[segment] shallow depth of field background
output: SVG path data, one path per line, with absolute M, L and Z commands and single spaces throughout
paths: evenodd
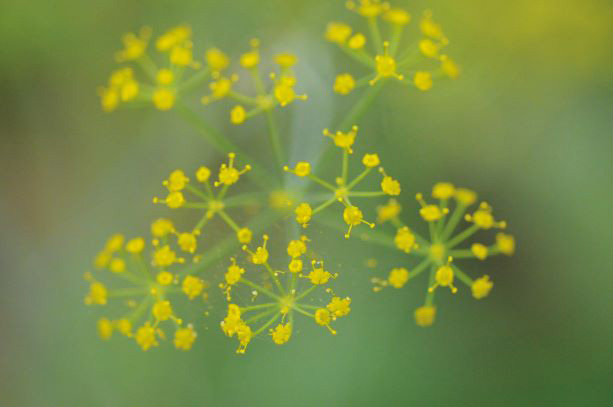
M 322 128 L 330 125 L 347 108 L 347 100 L 330 93 L 333 75 L 351 67 L 336 49 L 323 41 L 322 33 L 328 20 L 359 21 L 337 1 L 260 0 L 220 1 L 58 1 L 4 3 L 0 17 L 0 186 L 0 392 L 3 406 L 167 406 L 171 405 L 352 406 L 396 405 L 441 406 L 610 405 L 613 356 L 611 231 L 612 175 L 612 4 L 605 0 L 433 1 L 393 2 L 409 8 L 415 19 L 430 6 L 452 42 L 447 51 L 461 63 L 464 73 L 458 81 L 439 81 L 427 95 L 390 85 L 363 120 L 358 142 L 380 152 L 388 172 L 401 178 L 405 218 L 420 227 L 413 195 L 444 179 L 476 189 L 509 224 L 518 241 L 516 256 L 463 264 L 475 276 L 487 271 L 496 284 L 490 297 L 477 303 L 463 286 L 456 297 L 441 289 L 437 322 L 430 330 L 414 326 L 411 312 L 423 301 L 426 279 L 417 279 L 403 289 L 372 294 L 368 280 L 375 273 L 363 265 L 368 256 L 380 259 L 379 275 L 406 259 L 395 251 L 343 240 L 339 232 L 311 232 L 320 242 L 321 253 L 341 275 L 337 286 L 354 297 L 353 314 L 337 323 L 336 338 L 300 319 L 293 339 L 284 348 L 256 339 L 244 357 L 234 355 L 235 343 L 223 337 L 218 327 L 220 311 L 210 316 L 191 353 L 176 352 L 168 343 L 145 354 L 123 337 L 102 343 L 95 333 L 98 311 L 82 304 L 87 287 L 81 276 L 110 233 L 144 234 L 152 218 L 169 212 L 151 204 L 151 197 L 162 192 L 161 181 L 175 167 L 192 169 L 201 164 L 218 165 L 221 159 L 173 114 L 146 109 L 103 114 L 95 90 L 106 81 L 121 34 L 147 24 L 159 32 L 182 21 L 193 25 L 196 56 L 215 44 L 235 56 L 246 49 L 249 37 L 259 36 L 265 50 L 293 50 L 300 56 L 298 89 L 306 89 L 312 98 L 278 115 L 292 120 L 285 133 L 296 151 L 317 149 Z M 237 142 L 262 154 L 263 120 L 257 119 L 239 130 L 228 125 L 226 106 L 199 110 Z

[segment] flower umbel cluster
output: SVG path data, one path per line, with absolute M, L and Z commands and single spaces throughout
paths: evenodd
M 354 126 L 349 132 L 338 131 L 332 134 L 327 128 L 323 133 L 325 137 L 329 137 L 336 147 L 342 149 L 342 162 L 341 175 L 337 177 L 333 183 L 326 181 L 312 173 L 310 162 L 298 162 L 292 170 L 285 165 L 284 170 L 290 172 L 300 177 L 306 177 L 326 189 L 329 196 L 325 201 L 314 208 L 307 202 L 300 203 L 295 209 L 296 221 L 304 227 L 307 227 L 312 217 L 336 202 L 340 202 L 344 208 L 342 215 L 343 220 L 348 226 L 348 230 L 344 237 L 349 238 L 352 228 L 363 223 L 368 225 L 372 228 L 374 224 L 364 220 L 362 211 L 352 202 L 352 198 L 369 197 L 376 197 L 385 195 L 396 196 L 400 194 L 401 188 L 399 182 L 386 174 L 384 170 L 380 165 L 380 160 L 378 155 L 374 153 L 364 155 L 361 162 L 365 168 L 361 173 L 350 181 L 348 176 L 349 156 L 354 153 L 352 148 L 359 128 Z M 358 191 L 354 189 L 363 179 L 377 167 L 382 175 L 381 189 L 377 191 Z
M 275 344 L 281 345 L 289 341 L 293 333 L 295 315 L 302 315 L 311 319 L 318 325 L 326 327 L 333 335 L 337 333 L 329 325 L 337 319 L 349 314 L 351 301 L 349 297 L 342 298 L 335 295 L 331 288 L 327 287 L 329 282 L 338 276 L 325 270 L 323 261 L 311 260 L 311 268 L 307 271 L 302 258 L 307 252 L 307 238 L 303 236 L 299 239 L 290 241 L 287 248 L 290 263 L 282 269 L 273 269 L 269 262 L 269 253 L 267 247 L 268 235 L 263 235 L 263 244 L 253 251 L 243 245 L 243 249 L 248 255 L 248 262 L 255 266 L 260 266 L 261 270 L 252 271 L 247 274 L 246 269 L 239 266 L 233 257 L 225 275 L 225 282 L 220 285 L 229 302 L 227 315 L 221 323 L 222 331 L 229 337 L 236 337 L 239 343 L 237 353 L 244 353 L 251 339 L 261 334 L 269 334 Z M 241 286 L 251 291 L 247 303 L 240 306 L 231 292 Z M 322 291 L 331 297 L 327 304 L 316 305 L 321 301 L 321 296 L 316 296 L 316 291 Z
M 149 27 L 142 28 L 138 34 L 128 33 L 122 37 L 123 49 L 116 53 L 116 62 L 130 64 L 113 71 L 106 87 L 98 88 L 103 110 L 109 112 L 126 103 L 135 104 L 151 104 L 160 110 L 170 110 L 176 103 L 180 95 L 195 88 L 213 74 L 217 75 L 229 65 L 229 59 L 223 52 L 215 48 L 208 49 L 204 57 L 205 67 L 194 58 L 191 37 L 191 28 L 187 25 L 180 25 L 169 30 L 155 40 L 155 48 L 160 58 L 153 58 L 148 52 L 152 31 Z
M 124 235 L 118 234 L 111 237 L 93 262 L 97 272 L 87 272 L 84 277 L 90 284 L 89 291 L 85 298 L 85 304 L 109 307 L 108 302 L 119 299 L 129 310 L 116 318 L 111 319 L 104 317 L 98 320 L 98 331 L 101 339 L 110 339 L 114 331 L 133 339 L 145 351 L 159 344 L 158 340 L 167 338 L 168 329 L 174 329 L 173 343 L 178 350 L 189 350 L 198 335 L 192 324 L 186 324 L 175 313 L 173 297 L 184 295 L 191 301 L 197 298 L 206 299 L 207 283 L 198 277 L 177 271 L 186 261 L 177 251 L 191 256 L 196 243 L 190 239 L 186 241 L 183 234 L 176 231 L 172 222 L 166 219 L 159 219 L 150 226 L 153 237 L 151 245 L 148 249 L 144 238 L 138 237 L 125 241 Z M 101 280 L 106 280 L 112 277 L 127 282 L 129 286 L 110 290 Z
M 513 236 L 500 232 L 496 236 L 495 243 L 488 245 L 476 242 L 465 248 L 457 247 L 480 230 L 506 229 L 506 222 L 495 220 L 490 205 L 482 201 L 474 212 L 467 213 L 468 208 L 477 202 L 477 194 L 469 189 L 455 187 L 450 183 L 445 182 L 435 184 L 432 191 L 432 197 L 438 200 L 438 204 L 428 204 L 420 193 L 416 197 L 421 206 L 419 213 L 422 219 L 428 223 L 430 239 L 425 239 L 399 220 L 400 206 L 395 200 L 379 208 L 379 222 L 390 221 L 397 228 L 392 245 L 409 255 L 423 258 L 418 264 L 410 269 L 402 267 L 392 269 L 386 279 L 373 278 L 374 290 L 378 291 L 385 287 L 402 288 L 408 281 L 413 279 L 426 270 L 430 270 L 430 274 L 425 304 L 415 310 L 416 323 L 420 326 L 429 326 L 434 322 L 436 311 L 434 304 L 434 293 L 442 288 L 448 288 L 453 294 L 459 290 L 455 285 L 456 278 L 469 287 L 474 298 L 479 299 L 486 298 L 494 285 L 487 274 L 474 280 L 455 263 L 459 259 L 472 258 L 484 261 L 487 257 L 499 254 L 512 255 L 515 249 L 515 244 Z M 453 234 L 462 219 L 472 224 L 459 233 Z M 455 208 L 450 208 L 451 201 L 455 202 Z
M 444 75 L 455 80 L 459 74 L 459 68 L 451 58 L 442 52 L 448 41 L 439 24 L 433 21 L 431 10 L 426 10 L 419 23 L 422 37 L 417 44 L 403 48 L 401 45 L 405 26 L 411 22 L 411 15 L 404 9 L 391 7 L 389 3 L 378 0 L 347 1 L 347 7 L 367 20 L 367 34 L 354 30 L 347 24 L 340 22 L 332 22 L 328 24 L 324 38 L 338 45 L 340 49 L 371 72 L 357 80 L 349 73 L 342 73 L 336 77 L 333 88 L 336 93 L 347 94 L 360 87 L 376 84 L 393 79 L 426 92 L 432 87 L 433 79 Z M 384 22 L 385 30 L 379 25 Z
M 248 227 L 240 227 L 227 212 L 226 208 L 243 204 L 242 196 L 226 199 L 226 195 L 229 187 L 239 181 L 241 175 L 250 170 L 252 166 L 246 165 L 241 171 L 234 166 L 235 153 L 228 153 L 229 162 L 221 164 L 218 174 L 218 178 L 212 185 L 220 190 L 216 193 L 210 183 L 211 171 L 208 167 L 202 166 L 195 172 L 196 185 L 192 184 L 189 179 L 182 170 L 174 170 L 162 184 L 169 190 L 166 198 L 154 198 L 153 203 L 165 203 L 170 209 L 189 208 L 203 211 L 203 215 L 190 233 L 190 241 L 195 242 L 195 237 L 201 233 L 201 229 L 217 214 L 235 233 L 239 242 L 245 244 L 251 242 L 252 232 Z M 199 201 L 187 201 L 184 196 L 188 193 Z M 204 189 L 197 185 L 203 183 Z
M 214 81 L 209 84 L 211 94 L 203 97 L 202 102 L 207 104 L 213 101 L 228 98 L 238 103 L 232 109 L 230 113 L 230 120 L 234 125 L 239 125 L 251 118 L 264 112 L 269 112 L 277 106 L 284 107 L 297 100 L 307 100 L 307 95 L 297 94 L 295 90 L 296 80 L 292 68 L 297 62 L 297 56 L 285 52 L 274 56 L 274 61 L 279 71 L 270 73 L 271 84 L 267 86 L 262 78 L 260 70 L 260 62 L 259 40 L 251 39 L 251 50 L 241 55 L 239 62 L 242 68 L 247 70 L 252 80 L 252 84 L 255 89 L 255 96 L 250 96 L 236 90 L 234 85 L 239 79 L 239 74 L 232 74 L 225 76 L 218 74 L 213 76 Z

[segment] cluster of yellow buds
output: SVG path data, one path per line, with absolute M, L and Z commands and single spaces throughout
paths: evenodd
M 182 252 L 189 257 L 195 250 L 195 242 L 192 235 L 177 232 L 172 222 L 166 219 L 159 219 L 151 224 L 152 241 L 149 249 L 144 238 L 138 237 L 127 240 L 120 234 L 113 235 L 94 260 L 95 273 L 87 272 L 84 277 L 89 284 L 89 291 L 84 300 L 87 305 L 92 305 L 108 307 L 111 300 L 119 300 L 129 309 L 117 318 L 111 319 L 104 317 L 98 320 L 98 331 L 101 339 L 109 340 L 115 331 L 128 338 L 133 338 L 144 351 L 157 346 L 159 339 L 166 339 L 166 332 L 170 326 L 174 328 L 173 346 L 181 350 L 190 350 L 197 336 L 193 324 L 186 324 L 175 313 L 175 299 L 170 298 L 183 295 L 190 300 L 207 300 L 207 283 L 196 275 L 190 274 L 184 265 L 186 260 L 177 252 Z M 129 287 L 109 288 L 101 281 L 114 278 L 129 283 Z
M 348 1 L 346 7 L 367 19 L 368 34 L 353 30 L 351 26 L 341 22 L 332 22 L 328 24 L 325 34 L 326 40 L 336 44 L 346 54 L 366 68 L 370 73 L 356 80 L 350 73 L 339 74 L 334 81 L 333 89 L 337 93 L 345 95 L 358 88 L 394 79 L 422 91 L 427 91 L 432 87 L 433 79 L 444 75 L 455 80 L 459 75 L 459 67 L 450 57 L 442 52 L 449 42 L 440 25 L 432 19 L 432 12 L 428 9 L 422 16 L 419 25 L 422 36 L 418 43 L 405 48 L 401 46 L 405 26 L 411 22 L 411 16 L 405 9 L 393 7 L 388 3 L 377 0 L 358 0 L 358 2 Z M 384 22 L 386 30 L 381 29 L 380 22 Z
M 169 190 L 165 198 L 154 198 L 153 203 L 165 203 L 170 209 L 187 208 L 203 211 L 203 215 L 194 227 L 191 234 L 195 236 L 199 235 L 203 227 L 213 218 L 217 215 L 234 231 L 239 242 L 245 244 L 251 242 L 252 232 L 248 227 L 240 227 L 227 212 L 226 208 L 242 204 L 241 196 L 227 199 L 226 195 L 229 187 L 239 181 L 240 177 L 252 168 L 246 164 L 241 171 L 234 166 L 234 161 L 236 157 L 234 153 L 228 153 L 229 162 L 221 164 L 218 174 L 218 180 L 214 181 L 212 188 L 210 180 L 212 171 L 206 166 L 199 167 L 195 173 L 197 184 L 193 185 L 182 170 L 174 170 L 162 184 Z M 191 194 L 197 201 L 186 201 L 185 193 Z M 199 187 L 198 183 L 203 184 L 204 188 Z M 217 194 L 213 188 L 219 188 Z
M 426 300 L 424 305 L 416 309 L 415 314 L 416 323 L 420 326 L 429 326 L 434 322 L 436 311 L 434 304 L 434 295 L 437 287 L 448 287 L 453 294 L 459 291 L 454 284 L 456 278 L 469 287 L 474 298 L 479 299 L 485 298 L 494 286 L 488 275 L 473 279 L 456 264 L 457 259 L 473 258 L 483 261 L 488 257 L 499 254 L 512 255 L 515 249 L 515 242 L 513 236 L 500 232 L 496 235 L 495 243 L 490 245 L 474 242 L 467 248 L 457 247 L 480 230 L 505 229 L 507 225 L 505 221 L 495 221 L 490 205 L 483 201 L 473 213 L 466 213 L 470 206 L 477 202 L 477 195 L 474 191 L 464 188 L 459 188 L 448 182 L 442 182 L 434 185 L 431 196 L 438 200 L 437 204 L 427 203 L 422 194 L 417 194 L 416 198 L 420 205 L 419 216 L 429 224 L 429 240 L 423 237 L 399 220 L 400 206 L 397 201 L 391 200 L 388 204 L 378 208 L 378 221 L 383 222 L 390 221 L 397 231 L 389 245 L 407 254 L 423 258 L 418 264 L 409 269 L 402 267 L 392 269 L 386 279 L 373 278 L 374 290 L 379 291 L 385 287 L 402 288 L 408 281 L 413 279 L 426 270 L 430 271 Z M 458 225 L 463 219 L 473 225 L 454 235 Z M 455 202 L 455 208 L 451 209 L 451 202 Z
M 316 324 L 326 327 L 333 335 L 337 333 L 330 325 L 333 321 L 350 313 L 351 298 L 347 297 L 342 298 L 335 295 L 328 286 L 330 281 L 338 276 L 325 269 L 323 261 L 312 258 L 310 271 L 304 270 L 303 256 L 311 257 L 307 245 L 308 239 L 304 236 L 289 242 L 287 248 L 290 263 L 281 269 L 274 269 L 269 263 L 269 252 L 267 247 L 268 235 L 263 235 L 263 244 L 252 251 L 246 245 L 242 248 L 247 254 L 248 262 L 253 265 L 261 266 L 266 272 L 247 272 L 245 268 L 239 266 L 233 257 L 225 275 L 225 282 L 220 285 L 226 295 L 229 304 L 227 314 L 221 324 L 222 331 L 229 337 L 236 337 L 239 342 L 237 353 L 244 353 L 251 339 L 261 334 L 269 334 L 275 344 L 282 345 L 290 340 L 294 327 L 294 317 L 300 315 L 313 319 Z M 231 289 L 244 288 L 250 293 L 239 298 L 250 298 L 250 303 L 242 305 L 232 302 Z M 321 293 L 317 296 L 317 289 L 331 298 L 327 303 L 322 302 Z
M 323 131 L 324 136 L 329 138 L 334 145 L 342 150 L 342 162 L 341 175 L 335 178 L 335 183 L 328 182 L 312 173 L 310 162 L 298 162 L 292 169 L 285 165 L 284 170 L 292 173 L 299 177 L 305 177 L 318 184 L 328 191 L 322 202 L 313 209 L 309 202 L 301 202 L 295 209 L 296 221 L 306 228 L 314 215 L 322 211 L 336 202 L 340 203 L 343 207 L 342 218 L 348 226 L 348 230 L 344 237 L 349 238 L 352 228 L 363 223 L 373 228 L 375 224 L 364 220 L 362 211 L 352 202 L 353 198 L 377 197 L 386 195 L 393 196 L 400 195 L 401 189 L 399 182 L 385 173 L 384 169 L 380 165 L 380 157 L 375 153 L 368 153 L 363 155 L 362 162 L 364 169 L 361 173 L 349 181 L 349 157 L 353 152 L 353 147 L 359 127 L 353 126 L 351 130 L 347 132 L 338 131 L 332 134 L 327 128 Z M 377 167 L 382 176 L 379 191 L 358 191 L 354 190 L 373 170 Z
M 296 84 L 296 79 L 292 69 L 298 60 L 295 55 L 287 53 L 281 53 L 274 56 L 274 61 L 278 68 L 278 72 L 272 72 L 269 76 L 272 83 L 267 87 L 260 73 L 260 61 L 259 40 L 251 39 L 251 50 L 241 55 L 239 61 L 241 67 L 248 72 L 251 77 L 253 86 L 256 92 L 256 96 L 250 96 L 235 89 L 234 85 L 239 79 L 239 75 L 235 73 L 228 76 L 214 75 L 210 86 L 211 94 L 203 97 L 202 102 L 207 104 L 213 101 L 228 98 L 236 102 L 230 113 L 230 121 L 236 125 L 240 125 L 250 118 L 264 112 L 268 112 L 277 106 L 285 107 L 296 100 L 307 100 L 307 95 L 297 94 L 294 88 Z
M 121 103 L 144 104 L 151 104 L 160 110 L 170 110 L 175 106 L 180 95 L 195 88 L 212 75 L 217 75 L 229 65 L 228 57 L 217 48 L 208 49 L 204 56 L 204 66 L 194 58 L 191 38 L 192 34 L 191 29 L 188 25 L 180 25 L 169 30 L 155 40 L 155 48 L 159 55 L 156 62 L 148 52 L 149 43 L 152 35 L 152 30 L 148 27 L 142 28 L 138 34 L 130 33 L 125 34 L 122 39 L 123 47 L 116 55 L 116 62 L 132 64 L 118 69 L 112 73 L 107 86 L 99 88 L 99 93 L 103 110 L 109 112 L 115 110 Z M 139 74 L 143 76 L 142 80 L 137 80 L 133 65 L 139 69 Z M 189 74 L 188 69 L 194 73 Z

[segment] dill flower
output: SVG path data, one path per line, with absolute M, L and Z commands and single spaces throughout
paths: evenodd
M 513 255 L 515 247 L 514 237 L 499 231 L 493 244 L 474 242 L 468 247 L 458 247 L 480 230 L 505 229 L 507 225 L 505 221 L 496 220 L 490 205 L 482 201 L 473 212 L 468 209 L 477 202 L 477 196 L 475 192 L 465 188 L 458 188 L 446 181 L 434 185 L 431 196 L 438 201 L 434 203 L 427 203 L 421 193 L 416 196 L 420 206 L 419 215 L 429 226 L 429 239 L 423 237 L 399 219 L 400 207 L 397 202 L 391 201 L 385 206 L 379 208 L 379 218 L 383 221 L 389 221 L 397 229 L 393 239 L 377 239 L 413 257 L 422 258 L 417 264 L 407 268 L 403 267 L 393 268 L 385 279 L 374 277 L 372 281 L 374 291 L 379 291 L 385 287 L 401 288 L 426 270 L 430 272 L 425 303 L 415 311 L 415 319 L 418 326 L 429 326 L 434 322 L 436 311 L 434 300 L 435 293 L 443 289 L 448 289 L 452 294 L 457 292 L 456 280 L 468 287 L 474 299 L 482 299 L 488 296 L 494 285 L 487 274 L 473 280 L 456 262 L 463 259 L 475 259 L 481 261 L 498 254 Z M 470 225 L 457 233 L 456 230 L 462 219 Z
M 127 310 L 113 319 L 105 317 L 98 320 L 97 327 L 99 335 L 102 339 L 108 340 L 116 330 L 120 335 L 134 339 L 143 351 L 159 346 L 159 340 L 165 339 L 169 330 L 174 329 L 174 344 L 177 349 L 190 350 L 197 334 L 192 324 L 185 325 L 182 319 L 177 316 L 175 309 L 178 298 L 184 295 L 191 301 L 199 297 L 205 300 L 207 283 L 183 268 L 186 260 L 179 252 L 186 252 L 188 256 L 193 252 L 181 246 L 181 238 L 184 234 L 177 232 L 171 221 L 164 219 L 158 219 L 150 225 L 153 237 L 152 244 L 148 246 L 141 236 L 126 241 L 123 235 L 117 234 L 109 239 L 94 261 L 96 272 L 86 272 L 84 278 L 90 285 L 84 301 L 86 305 L 110 307 L 112 302 L 126 306 Z M 118 280 L 130 285 L 109 289 L 104 281 Z
M 169 190 L 166 198 L 154 198 L 152 202 L 166 204 L 170 209 L 186 208 L 199 210 L 204 213 L 191 232 L 179 235 L 178 244 L 184 251 L 192 253 L 196 250 L 197 243 L 196 238 L 201 232 L 202 228 L 214 217 L 218 216 L 234 231 L 239 242 L 245 244 L 251 242 L 252 232 L 249 228 L 239 226 L 226 210 L 226 208 L 242 204 L 241 197 L 225 198 L 229 187 L 237 183 L 243 174 L 252 169 L 250 165 L 245 165 L 242 170 L 235 167 L 235 153 L 228 153 L 228 163 L 222 163 L 218 172 L 218 179 L 211 184 L 211 171 L 208 167 L 202 166 L 195 173 L 196 183 L 192 183 L 182 170 L 174 170 L 162 184 Z M 191 201 L 185 200 L 186 194 Z M 213 188 L 218 188 L 217 193 Z M 203 184 L 201 188 L 198 184 Z
M 235 103 L 230 112 L 230 120 L 232 124 L 238 125 L 242 124 L 247 120 L 262 113 L 269 114 L 277 106 L 284 107 L 292 103 L 296 100 L 307 100 L 307 95 L 295 93 L 296 79 L 292 68 L 297 62 L 297 56 L 287 53 L 281 53 L 274 56 L 274 62 L 277 67 L 277 71 L 269 73 L 270 83 L 265 83 L 260 71 L 261 60 L 259 46 L 259 40 L 253 38 L 250 43 L 251 49 L 239 57 L 239 63 L 242 69 L 248 71 L 256 95 L 250 96 L 236 89 L 235 83 L 239 81 L 239 75 L 235 73 L 224 76 L 219 74 L 212 75 L 213 80 L 209 85 L 210 93 L 202 98 L 202 103 L 206 104 L 223 99 L 230 99 Z
M 170 29 L 155 39 L 154 46 L 155 55 L 149 51 L 149 45 L 152 35 L 151 27 L 143 27 L 138 34 L 128 33 L 122 37 L 123 48 L 116 55 L 116 61 L 126 65 L 113 71 L 106 85 L 98 89 L 102 109 L 107 112 L 113 111 L 123 104 L 142 105 L 151 105 L 162 111 L 170 110 L 176 105 L 181 96 L 213 76 L 219 76 L 229 63 L 228 57 L 217 48 L 207 50 L 201 63 L 194 57 L 191 28 L 184 24 Z
M 374 86 L 380 83 L 391 81 L 397 81 L 421 91 L 428 91 L 433 85 L 433 80 L 441 77 L 458 78 L 460 71 L 459 66 L 443 51 L 449 42 L 440 25 L 434 21 L 430 10 L 425 11 L 419 22 L 421 37 L 414 45 L 404 46 L 404 30 L 411 20 L 411 16 L 405 9 L 392 7 L 390 3 L 378 0 L 356 0 L 347 2 L 347 8 L 366 19 L 366 34 L 342 22 L 329 22 L 325 32 L 325 39 L 339 47 L 344 53 L 363 66 L 369 73 L 357 79 L 350 73 L 341 73 L 335 79 L 333 86 L 335 92 L 344 95 L 365 86 Z
M 341 215 L 343 220 L 348 227 L 345 237 L 349 238 L 353 228 L 361 224 L 365 224 L 373 228 L 375 224 L 365 220 L 361 209 L 353 203 L 353 198 L 377 197 L 386 195 L 391 196 L 396 196 L 400 194 L 401 188 L 399 182 L 385 173 L 384 169 L 380 165 L 380 158 L 376 153 L 365 154 L 362 159 L 363 171 L 353 179 L 349 180 L 349 157 L 353 152 L 353 146 L 357 137 L 358 127 L 354 125 L 349 132 L 338 131 L 334 134 L 327 129 L 323 131 L 324 136 L 330 139 L 335 146 L 342 150 L 341 176 L 336 177 L 334 182 L 329 182 L 319 177 L 311 172 L 311 165 L 307 162 L 299 162 L 292 168 L 285 166 L 283 171 L 290 172 L 299 177 L 307 178 L 324 188 L 326 192 L 323 199 L 313 208 L 309 202 L 301 202 L 295 209 L 296 221 L 304 227 L 307 227 L 312 217 L 338 201 L 343 208 Z M 377 167 L 382 177 L 379 191 L 358 191 L 354 189 Z
M 247 254 L 248 263 L 265 271 L 248 271 L 231 258 L 231 263 L 227 270 L 224 283 L 220 284 L 229 304 L 227 314 L 221 323 L 221 329 L 228 337 L 236 337 L 239 345 L 236 353 L 244 353 L 248 345 L 255 336 L 268 334 L 276 345 L 282 345 L 289 341 L 293 334 L 295 316 L 304 316 L 310 318 L 318 325 L 326 327 L 332 334 L 337 334 L 330 324 L 337 319 L 346 316 L 350 313 L 351 298 L 347 297 L 342 298 L 334 294 L 331 288 L 327 287 L 330 282 L 338 276 L 325 269 L 323 261 L 311 260 L 310 270 L 303 266 L 303 258 L 307 252 L 308 239 L 304 236 L 289 242 L 287 247 L 288 265 L 278 269 L 273 269 L 269 262 L 268 235 L 263 235 L 263 244 L 252 250 L 245 245 L 243 249 Z M 240 305 L 232 295 L 233 290 L 242 289 L 250 291 L 251 299 L 246 305 Z M 327 303 L 322 302 L 321 296 L 316 295 L 318 290 L 330 298 Z M 247 298 L 242 295 L 237 298 Z

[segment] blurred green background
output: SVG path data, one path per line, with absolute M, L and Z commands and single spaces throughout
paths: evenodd
M 215 44 L 237 56 L 253 35 L 261 38 L 264 49 L 296 51 L 300 58 L 298 90 L 307 89 L 311 101 L 292 108 L 286 134 L 296 152 L 317 151 L 321 129 L 334 121 L 347 105 L 329 91 L 333 75 L 349 66 L 332 45 L 324 43 L 322 33 L 328 20 L 358 21 L 339 1 L 260 0 L 220 1 L 5 1 L 0 16 L 0 101 L 0 184 L 0 270 L 0 404 L 6 406 L 135 406 L 204 405 L 441 406 L 612 405 L 613 358 L 611 221 L 613 154 L 613 58 L 611 54 L 613 5 L 606 0 L 431 1 L 393 2 L 409 8 L 415 18 L 430 6 L 451 40 L 449 51 L 464 67 L 458 81 L 437 83 L 426 95 L 390 85 L 362 122 L 360 140 L 382 154 L 387 170 L 403 182 L 406 219 L 415 220 L 413 194 L 443 179 L 477 190 L 509 224 L 518 241 L 517 255 L 474 265 L 472 276 L 485 271 L 496 281 L 492 296 L 478 303 L 466 293 L 438 295 L 439 312 L 436 324 L 428 330 L 415 327 L 411 311 L 423 301 L 424 280 L 397 291 L 371 293 L 364 258 L 379 257 L 382 275 L 389 265 L 402 265 L 402 255 L 355 241 L 346 244 L 325 231 L 319 233 L 328 248 L 324 254 L 343 275 L 338 284 L 354 298 L 352 316 L 336 324 L 340 333 L 333 338 L 304 321 L 299 333 L 283 348 L 258 340 L 242 358 L 234 354 L 235 343 L 218 332 L 218 315 L 212 315 L 191 353 L 177 352 L 167 345 L 145 353 L 126 340 L 99 341 L 94 327 L 98 313 L 82 304 L 87 287 L 81 276 L 108 235 L 120 230 L 131 235 L 145 233 L 150 219 L 168 212 L 149 203 L 168 172 L 178 167 L 194 168 L 201 163 L 218 163 L 220 158 L 173 114 L 146 109 L 103 114 L 95 90 L 107 80 L 121 33 L 149 24 L 158 32 L 182 22 L 193 25 L 196 54 Z M 205 113 L 214 123 L 242 145 L 256 148 L 264 138 L 263 128 L 230 128 L 224 108 Z

